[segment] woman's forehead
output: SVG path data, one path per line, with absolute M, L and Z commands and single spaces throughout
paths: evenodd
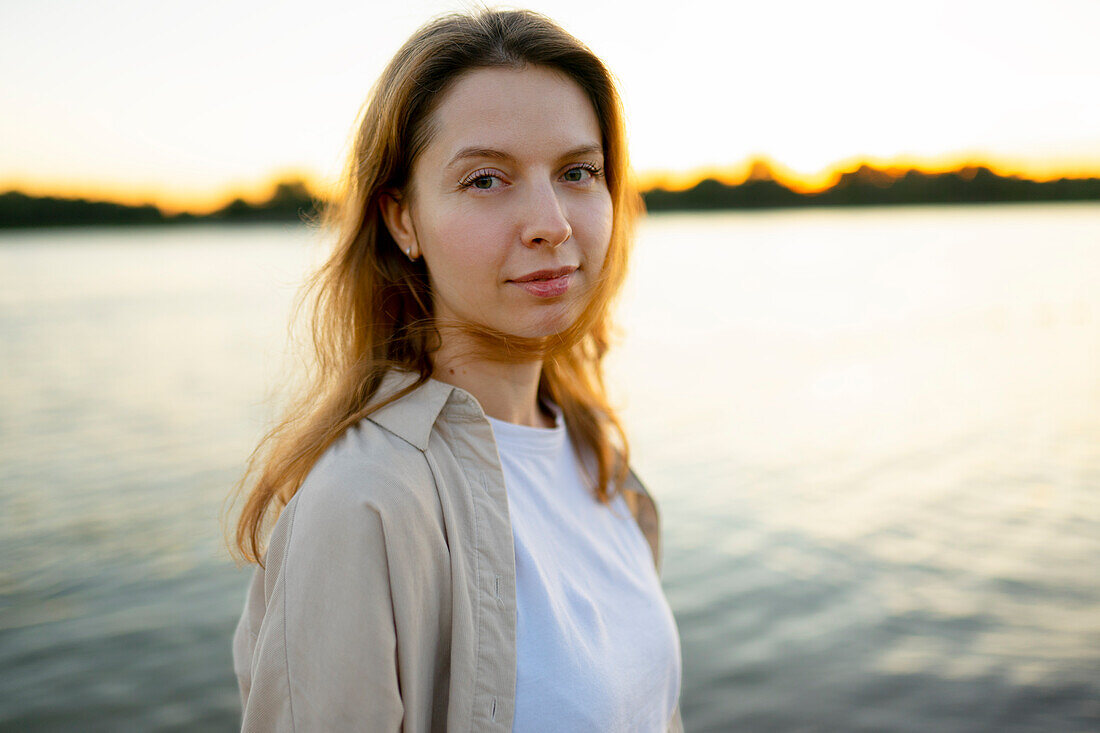
M 599 120 L 587 94 L 572 78 L 557 70 L 539 66 L 528 66 L 521 69 L 505 68 L 484 68 L 465 73 L 448 89 L 433 115 L 433 139 L 427 152 L 436 166 L 447 167 L 460 164 L 479 153 L 484 157 L 507 157 L 516 160 L 526 157 L 560 157 L 600 147 L 601 138 Z

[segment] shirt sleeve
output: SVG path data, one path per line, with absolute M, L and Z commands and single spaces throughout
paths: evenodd
M 254 634 L 252 658 L 247 670 L 239 671 L 243 704 L 242 731 L 306 731 L 371 729 L 381 731 L 399 731 L 404 714 L 396 669 L 396 635 L 382 516 L 376 508 L 355 497 L 320 486 L 309 486 L 308 480 L 283 510 L 270 538 L 264 581 L 266 608 L 258 628 L 238 632 Z

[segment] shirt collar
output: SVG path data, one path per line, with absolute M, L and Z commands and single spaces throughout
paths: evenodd
M 484 414 L 475 398 L 463 389 L 429 378 L 410 393 L 376 410 L 366 417 L 372 421 L 423 451 L 427 450 L 432 429 L 448 401 L 461 403 L 484 418 Z M 383 400 L 415 381 L 419 376 L 413 372 L 391 369 L 386 372 L 376 394 L 376 399 Z M 648 491 L 631 469 L 624 488 L 649 496 Z
M 424 452 L 428 449 L 430 435 L 437 420 L 447 404 L 452 403 L 452 409 L 488 422 L 478 402 L 470 393 L 460 388 L 430 378 L 410 393 L 372 412 L 367 418 Z M 622 488 L 635 498 L 626 500 L 651 548 L 658 575 L 661 570 L 659 515 L 656 505 L 644 484 L 630 471 Z M 390 369 L 384 376 L 375 397 L 381 400 L 414 382 L 419 375 L 407 371 Z M 593 460 L 591 454 L 585 451 L 585 460 Z
M 427 450 L 430 434 L 437 419 L 452 392 L 465 392 L 451 385 L 430 378 L 410 393 L 372 412 L 367 418 L 423 451 Z M 386 372 L 376 394 L 377 399 L 383 400 L 416 381 L 419 376 L 411 372 L 391 369 Z

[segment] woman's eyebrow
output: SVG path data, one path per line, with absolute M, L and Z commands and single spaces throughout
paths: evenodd
M 464 160 L 472 158 L 486 158 L 509 161 L 515 161 L 514 156 L 504 151 L 486 147 L 472 146 L 461 149 L 445 166 L 449 168 Z M 602 145 L 594 143 L 588 143 L 574 148 L 562 154 L 558 159 L 561 160 L 594 153 L 602 154 L 603 150 Z

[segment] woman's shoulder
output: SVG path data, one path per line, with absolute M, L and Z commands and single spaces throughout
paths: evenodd
M 350 428 L 325 451 L 278 516 L 271 533 L 267 553 L 265 586 L 269 597 L 285 563 L 290 563 L 300 571 L 333 573 L 334 562 L 340 565 L 345 557 L 359 557 L 362 562 L 365 555 L 403 559 L 397 561 L 402 568 L 414 560 L 429 567 L 446 549 L 442 510 L 431 469 L 421 451 L 365 418 Z
M 433 425 L 452 389 L 434 380 L 416 382 L 414 374 L 392 371 L 385 375 L 373 398 L 379 405 L 357 423 L 351 426 L 323 452 L 292 499 L 297 514 L 305 513 L 313 519 L 308 525 L 316 529 L 337 525 L 365 511 L 376 512 L 383 525 L 416 537 L 428 532 L 436 533 L 442 525 L 442 512 L 436 479 L 426 454 Z
M 650 546 L 652 552 L 654 563 L 659 574 L 661 570 L 662 561 L 661 552 L 661 518 L 659 509 L 656 501 L 634 471 L 633 467 L 628 467 L 628 474 L 623 485 L 623 497 L 634 518 Z
M 294 496 L 299 505 L 307 505 L 326 514 L 372 510 L 384 516 L 424 510 L 424 504 L 438 504 L 433 475 L 423 453 L 416 448 L 368 419 L 364 419 L 351 427 L 322 454 Z

